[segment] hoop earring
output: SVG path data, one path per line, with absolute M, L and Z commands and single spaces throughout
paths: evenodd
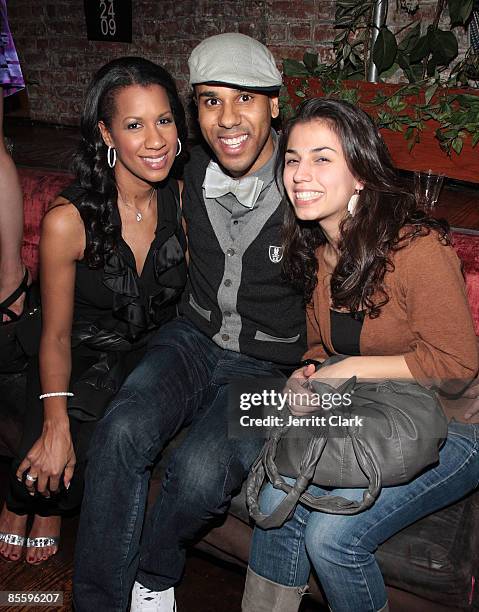
M 354 212 L 358 201 L 361 190 L 357 189 L 356 189 L 354 193 L 351 197 L 349 201 L 348 200 L 347 209 L 348 211 L 351 216 L 354 216 Z
M 116 153 L 116 149 L 110 146 L 108 146 L 107 157 L 107 162 L 110 168 L 112 168 L 115 166 L 117 157 Z
M 178 144 L 178 150 L 175 156 L 176 157 L 177 157 L 181 154 L 182 148 L 182 144 L 179 138 L 177 138 Z

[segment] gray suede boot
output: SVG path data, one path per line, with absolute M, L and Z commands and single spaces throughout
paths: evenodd
M 242 612 L 297 612 L 301 602 L 302 596 L 309 590 L 307 585 L 300 587 L 290 587 L 279 584 L 262 577 L 255 573 L 248 567 L 244 593 L 242 603 Z

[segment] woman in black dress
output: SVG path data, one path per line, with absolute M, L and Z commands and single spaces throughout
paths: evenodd
M 109 400 L 141 357 L 151 332 L 176 315 L 176 302 L 186 281 L 185 238 L 181 225 L 179 182 L 168 177 L 186 136 L 185 116 L 173 79 L 162 67 L 141 58 L 119 58 L 100 68 L 89 88 L 82 120 L 82 141 L 74 163 L 77 179 L 53 204 L 43 221 L 40 248 L 43 325 L 38 363 L 31 363 L 28 387 L 29 404 L 22 443 L 6 504 L 0 516 L 0 554 L 11 560 L 19 560 L 24 543 L 27 515 L 35 515 L 27 542 L 27 562 L 39 564 L 58 550 L 61 514 L 78 506 L 81 500 L 86 452 L 94 425 L 103 414 Z

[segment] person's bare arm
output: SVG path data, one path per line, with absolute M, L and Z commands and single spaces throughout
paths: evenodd
M 70 203 L 59 206 L 55 206 L 46 215 L 43 222 L 40 245 L 40 268 L 42 299 L 42 332 L 40 348 L 40 376 L 43 393 L 68 391 L 69 387 L 71 367 L 71 335 L 76 261 L 83 256 L 84 244 L 84 227 L 77 210 Z M 44 398 L 44 421 L 42 434 L 30 450 L 18 468 L 17 477 L 21 478 L 26 469 L 31 475 L 38 477 L 37 488 L 39 492 L 48 495 L 48 491 L 57 491 L 62 473 L 65 486 L 68 487 L 74 471 L 75 459 L 70 433 L 66 405 L 67 397 Z M 27 481 L 31 493 L 33 493 L 32 483 Z M 65 200 L 58 200 L 58 204 L 64 204 Z

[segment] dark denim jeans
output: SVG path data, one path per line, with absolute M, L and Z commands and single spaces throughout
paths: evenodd
M 375 612 L 384 606 L 387 598 L 384 582 L 374 554 L 380 544 L 405 527 L 425 516 L 458 500 L 477 486 L 479 481 L 479 425 L 450 422 L 448 437 L 440 452 L 439 463 L 405 485 L 383 488 L 377 500 L 372 507 L 361 513 L 349 516 L 328 514 L 312 511 L 299 504 L 292 518 L 279 529 L 265 530 L 255 527 L 249 565 L 254 572 L 274 582 L 289 586 L 301 586 L 306 585 L 312 566 L 316 572 L 327 597 L 330 608 L 335 612 Z M 260 505 L 263 512 L 269 514 L 286 495 L 268 484 L 262 492 Z M 363 489 L 340 489 L 328 490 L 312 485 L 309 489 L 313 495 L 339 495 L 358 501 L 362 499 Z
M 180 318 L 164 326 L 154 338 L 145 357 L 128 378 L 97 427 L 91 444 L 87 469 L 85 492 L 76 547 L 74 579 L 74 603 L 76 612 L 109 611 L 121 612 L 127 608 L 131 588 L 140 565 L 139 581 L 153 590 L 163 590 L 177 583 L 183 571 L 186 547 L 216 518 L 227 510 L 232 494 L 239 489 L 262 445 L 262 439 L 229 439 L 227 419 L 227 383 L 233 379 L 277 375 L 274 364 L 221 349 L 186 319 Z M 185 439 L 172 458 L 159 496 L 142 533 L 146 500 L 151 467 L 164 446 L 181 428 L 192 423 Z

